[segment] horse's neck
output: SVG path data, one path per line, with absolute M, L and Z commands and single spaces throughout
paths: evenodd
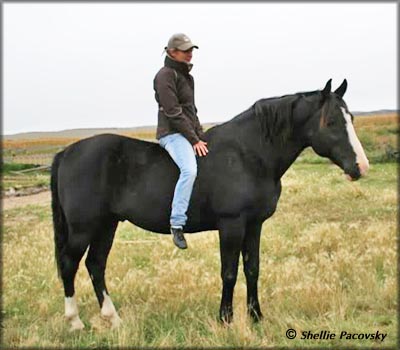
M 286 172 L 295 161 L 297 158 L 306 147 L 305 145 L 297 140 L 290 140 L 282 146 L 275 146 L 273 149 L 273 154 L 276 156 L 273 158 L 275 173 L 275 178 L 280 179 Z
M 271 171 L 273 172 L 273 176 L 276 180 L 280 179 L 304 149 L 306 145 L 299 140 L 291 137 L 281 145 L 277 143 L 272 143 L 263 136 L 258 120 L 251 116 L 241 115 L 218 127 L 220 129 L 211 137 L 222 147 L 226 147 L 226 145 L 234 143 L 246 154 L 248 159 L 252 159 L 258 163 L 261 168 L 265 170 L 265 175 L 271 176 Z

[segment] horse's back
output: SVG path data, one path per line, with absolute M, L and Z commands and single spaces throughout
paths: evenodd
M 72 221 L 92 220 L 97 218 L 119 213 L 112 211 L 113 207 L 118 207 L 118 203 L 125 198 L 127 185 L 132 195 L 138 187 L 143 186 L 144 179 L 143 174 L 157 164 L 165 164 L 169 163 L 168 155 L 157 143 L 140 140 L 124 136 L 112 134 L 101 134 L 84 139 L 70 145 L 64 150 L 58 171 L 58 187 L 60 199 L 63 209 Z
M 98 221 L 110 215 L 121 221 L 128 220 L 138 226 L 151 231 L 163 233 L 169 233 L 169 220 L 174 191 L 179 175 L 179 170 L 167 152 L 156 143 L 113 134 L 102 134 L 79 141 L 65 149 L 58 173 L 59 194 L 62 206 L 69 219 L 80 224 L 89 221 Z M 234 146 L 225 144 L 213 147 L 216 141 L 209 137 L 212 152 L 206 157 L 198 158 L 198 175 L 193 190 L 187 214 L 188 218 L 185 232 L 194 232 L 215 229 L 218 215 L 235 215 L 247 203 L 242 192 L 250 189 L 242 185 L 249 182 L 241 166 L 243 158 Z
M 117 166 L 124 161 L 128 160 L 135 165 L 147 165 L 151 163 L 154 158 L 165 158 L 165 153 L 158 144 L 115 134 L 100 134 L 81 140 L 70 145 L 62 151 L 62 161 L 61 165 L 63 168 L 62 172 L 68 177 L 78 177 L 85 175 L 91 182 L 93 177 L 104 180 L 103 176 L 108 175 L 113 166 Z

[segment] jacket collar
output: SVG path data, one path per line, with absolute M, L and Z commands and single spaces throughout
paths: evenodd
M 169 55 L 167 54 L 165 58 L 164 65 L 171 68 L 175 69 L 180 72 L 184 74 L 184 75 L 188 75 L 191 70 L 193 66 L 193 64 L 184 62 L 179 62 L 175 60 Z

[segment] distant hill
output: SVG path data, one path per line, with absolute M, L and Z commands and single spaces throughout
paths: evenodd
M 88 137 L 99 134 L 106 133 L 122 134 L 131 133 L 140 133 L 138 132 L 148 133 L 155 132 L 155 126 L 142 126 L 144 127 L 122 128 L 97 128 L 75 129 L 70 129 L 58 131 L 34 132 L 30 132 L 20 133 L 9 135 L 4 135 L 3 139 L 9 140 L 26 139 L 56 138 L 83 138 Z
M 3 139 L 8 140 L 33 139 L 50 138 L 84 138 L 103 133 L 125 134 L 142 133 L 154 133 L 155 138 L 156 126 L 152 126 L 144 126 L 128 128 L 100 128 L 70 129 L 58 131 L 40 132 L 29 132 L 5 135 L 4 134 Z M 361 111 L 352 111 L 353 116 L 385 115 L 398 113 L 398 110 L 393 110 L 386 109 L 382 110 L 372 111 L 367 112 Z M 220 123 L 206 123 L 202 125 L 205 130 L 217 124 L 221 124 Z
M 370 111 L 367 112 L 363 111 L 354 111 L 350 112 L 355 116 L 357 116 L 380 115 L 394 114 L 397 113 L 398 115 L 399 111 L 398 110 L 390 109 L 382 109 L 384 110 Z

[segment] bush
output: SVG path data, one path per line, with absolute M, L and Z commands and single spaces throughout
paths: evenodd
M 393 146 L 389 144 L 385 147 L 384 151 L 372 157 L 371 162 L 376 163 L 385 163 L 396 162 L 400 162 L 400 154 L 399 150 L 393 147 Z
M 41 165 L 33 164 L 29 164 L 11 163 L 4 163 L 1 169 L 2 174 L 7 174 L 11 172 L 12 171 L 17 171 L 35 168 Z

